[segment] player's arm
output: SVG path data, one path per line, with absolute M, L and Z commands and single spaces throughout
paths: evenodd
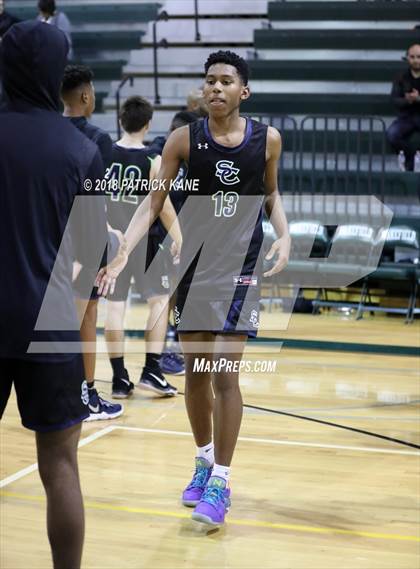
M 150 180 L 152 180 L 158 178 L 159 173 L 161 166 L 162 161 L 162 157 L 160 155 L 156 155 L 152 160 L 150 157 L 151 163 L 150 173 L 149 176 Z
M 175 256 L 179 255 L 182 247 L 182 235 L 181 230 L 177 216 L 176 211 L 170 199 L 168 197 L 164 202 L 162 210 L 160 214 L 160 218 L 165 228 L 170 235 L 173 240 L 173 246 L 171 249 L 173 255 Z
M 281 153 L 281 137 L 278 131 L 270 126 L 267 133 L 266 162 L 264 180 L 265 192 L 266 196 L 265 201 L 265 207 L 267 215 L 277 234 L 278 238 L 273 244 L 269 252 L 266 257 L 269 260 L 276 256 L 276 261 L 274 267 L 263 275 L 267 277 L 277 273 L 286 267 L 289 257 L 291 243 L 287 221 L 282 202 L 278 189 L 278 164 Z
M 176 250 L 179 254 L 182 244 L 182 235 L 176 212 L 170 199 L 168 198 L 165 200 L 159 217 L 163 225 L 172 238 L 176 245 Z M 150 172 L 150 180 L 157 178 L 161 167 L 162 158 L 158 155 L 153 161 Z

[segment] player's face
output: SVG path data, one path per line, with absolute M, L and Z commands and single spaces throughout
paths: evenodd
M 418 72 L 420 71 L 420 45 L 413 45 L 409 50 L 407 55 L 407 59 L 410 67 L 413 71 Z
M 206 76 L 203 89 L 204 99 L 209 111 L 209 115 L 216 115 L 220 116 L 227 115 L 233 110 L 239 107 L 240 103 L 249 97 L 249 88 L 244 85 L 235 67 L 222 63 L 217 63 L 210 67 Z

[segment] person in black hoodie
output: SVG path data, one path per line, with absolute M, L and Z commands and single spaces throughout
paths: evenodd
M 5 11 L 5 0 L 0 0 L 0 43 L 4 35 L 13 24 L 19 22 L 19 19 Z M 0 67 L 0 99 L 2 92 L 2 72 Z
M 47 495 L 47 525 L 54 567 L 80 567 L 84 533 L 84 516 L 77 461 L 77 448 L 82 422 L 88 415 L 88 399 L 72 285 L 72 266 L 73 254 L 86 266 L 104 265 L 119 244 L 115 235 L 107 232 L 104 195 L 91 196 L 84 188 L 87 179 L 94 180 L 102 176 L 103 166 L 98 148 L 59 113 L 59 91 L 68 51 L 68 43 L 63 33 L 55 27 L 36 21 L 17 23 L 4 35 L 0 51 L 3 74 L 4 100 L 0 108 L 0 209 L 2 216 L 0 227 L 0 264 L 4 268 L 0 288 L 0 418 L 3 413 L 14 383 L 22 424 L 35 432 L 39 473 Z M 77 222 L 72 213 L 77 209 Z M 84 207 L 76 207 L 81 200 Z
M 18 18 L 5 11 L 5 0 L 0 0 L 0 40 L 3 36 L 14 23 L 20 22 Z

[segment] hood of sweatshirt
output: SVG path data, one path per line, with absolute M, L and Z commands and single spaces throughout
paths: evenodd
M 68 42 L 63 32 L 55 27 L 39 21 L 28 21 L 13 25 L 4 36 L 1 45 L 1 60 L 4 95 L 8 103 L 23 103 L 27 106 L 54 111 L 58 111 L 60 103 L 60 88 L 65 66 L 67 62 Z

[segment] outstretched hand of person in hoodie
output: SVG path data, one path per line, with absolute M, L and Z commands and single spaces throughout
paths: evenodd
M 117 255 L 113 258 L 111 262 L 99 271 L 94 284 L 98 287 L 98 294 L 105 297 L 109 294 L 112 295 L 115 289 L 116 279 L 125 267 L 128 261 L 127 244 L 124 235 L 118 230 L 113 229 L 108 225 L 108 232 L 113 233 L 116 235 L 119 241 L 120 245 Z

